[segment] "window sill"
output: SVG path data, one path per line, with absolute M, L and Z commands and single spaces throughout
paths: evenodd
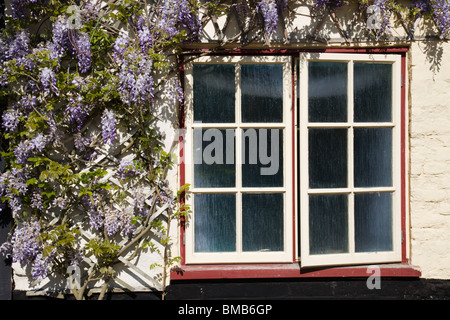
M 192 280 L 215 279 L 246 279 L 269 278 L 322 278 L 326 277 L 330 278 L 341 277 L 367 277 L 373 274 L 373 271 L 367 271 L 367 266 L 349 266 L 345 267 L 311 268 L 306 269 L 300 267 L 299 263 L 289 263 L 287 264 L 238 264 L 216 265 L 185 265 L 178 268 L 172 269 L 170 274 L 171 280 Z M 421 272 L 418 268 L 408 264 L 379 264 L 381 277 L 421 277 Z

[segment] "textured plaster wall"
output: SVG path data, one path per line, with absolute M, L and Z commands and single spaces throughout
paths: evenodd
M 423 277 L 450 279 L 450 43 L 438 43 L 434 41 L 413 43 L 411 47 L 410 61 L 411 65 L 410 102 L 410 212 L 411 234 L 411 262 L 421 268 Z

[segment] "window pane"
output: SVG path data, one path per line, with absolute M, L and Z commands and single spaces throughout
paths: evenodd
M 310 254 L 320 254 L 343 253 L 348 252 L 348 216 L 347 214 L 348 202 L 346 194 L 334 194 L 330 195 L 310 195 L 309 202 L 309 232 Z
M 235 121 L 235 66 L 227 64 L 195 64 L 193 68 L 194 86 L 193 84 L 194 98 L 194 121 L 199 121 L 205 123 L 229 123 Z
M 354 63 L 354 121 L 359 122 L 389 122 L 392 118 L 392 64 L 368 63 Z
M 308 69 L 308 117 L 310 122 L 347 122 L 347 63 L 337 62 L 309 62 Z
M 355 187 L 365 187 L 392 186 L 392 128 L 354 128 L 354 181 Z
M 242 187 L 276 187 L 283 186 L 283 131 L 280 129 L 246 129 L 242 131 L 242 154 L 243 158 L 242 163 Z
M 393 248 L 392 239 L 392 193 L 364 193 L 355 195 L 355 248 L 356 252 L 391 251 Z
M 283 220 L 283 194 L 242 194 L 242 215 L 243 251 L 282 251 L 284 247 L 283 240 L 284 221 Z
M 195 194 L 194 198 L 195 214 L 194 218 L 195 238 L 195 252 L 228 252 L 236 250 L 236 194 Z
M 229 129 L 194 129 L 194 187 L 235 187 L 235 130 Z
M 347 186 L 347 129 L 309 129 L 309 184 L 310 188 L 335 188 Z
M 267 64 L 253 65 L 242 65 L 241 70 L 242 110 L 242 122 L 282 122 L 283 104 L 283 74 L 282 65 L 278 64 Z

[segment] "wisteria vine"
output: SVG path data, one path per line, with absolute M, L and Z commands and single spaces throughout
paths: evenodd
M 74 17 L 68 9 L 73 1 L 13 0 L 0 41 L 0 94 L 9 100 L 1 115 L 2 140 L 9 145 L 0 155 L 7 161 L 7 170 L 0 175 L 0 215 L 8 205 L 16 222 L 8 241 L 1 245 L 0 251 L 16 263 L 31 266 L 31 278 L 42 279 L 53 273 L 65 274 L 68 266 L 78 266 L 87 272 L 83 257 L 94 257 L 96 266 L 80 290 L 74 292 L 77 298 L 83 298 L 87 284 L 100 276 L 106 285 L 114 275 L 113 267 L 127 251 L 148 248 L 159 251 L 148 235 L 151 229 L 160 234 L 168 231 L 159 220 L 150 219 L 158 207 L 169 205 L 169 219 L 182 217 L 188 211 L 179 200 L 187 185 L 175 194 L 166 184 L 167 171 L 173 163 L 170 152 L 164 151 L 157 132 L 150 124 L 154 123 L 158 113 L 154 102 L 161 95 L 168 96 L 169 107 L 174 111 L 176 103 L 184 101 L 181 85 L 170 58 L 182 49 L 182 45 L 198 40 L 208 19 L 203 18 L 213 13 L 229 14 L 233 8 L 243 21 L 253 18 L 259 22 L 255 24 L 265 36 L 275 34 L 292 1 L 282 0 L 229 1 L 159 0 L 150 5 L 145 1 L 110 1 L 107 6 L 99 0 L 79 1 L 77 14 L 81 27 L 75 28 L 68 22 Z M 433 20 L 443 39 L 450 34 L 450 8 L 448 0 L 414 0 L 409 8 L 399 6 L 392 0 L 356 1 L 364 15 L 370 5 L 378 7 L 381 14 L 381 34 L 389 33 L 392 13 L 401 9 L 414 20 L 421 17 Z M 124 157 L 114 164 L 99 161 L 103 152 L 118 142 L 119 127 L 126 131 L 134 127 L 136 137 L 128 152 L 134 157 Z M 341 0 L 314 0 L 313 7 L 317 11 L 337 10 L 346 4 Z M 164 270 L 178 259 L 168 257 L 164 249 Z M 81 234 L 85 227 L 95 236 L 87 242 Z M 112 170 L 117 184 L 103 178 Z M 125 199 L 131 189 L 132 199 Z

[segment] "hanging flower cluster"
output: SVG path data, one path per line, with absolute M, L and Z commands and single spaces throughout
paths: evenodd
M 188 0 L 172 0 L 160 1 L 158 6 L 146 8 L 138 2 L 129 1 L 125 8 L 121 5 L 101 7 L 99 1 L 84 1 L 78 12 L 82 27 L 77 29 L 69 26 L 70 13 L 55 16 L 54 12 L 65 12 L 63 4 L 57 1 L 51 3 L 43 0 L 25 1 L 14 0 L 10 11 L 16 23 L 8 23 L 0 39 L 0 86 L 11 102 L 1 115 L 2 138 L 8 141 L 9 149 L 1 155 L 8 161 L 8 170 L 0 175 L 0 212 L 8 205 L 18 223 L 9 240 L 1 246 L 1 253 L 18 263 L 31 265 L 31 276 L 36 279 L 47 277 L 49 273 L 59 270 L 64 274 L 66 265 L 80 264 L 82 255 L 94 255 L 100 267 L 95 271 L 109 277 L 109 270 L 99 268 L 115 262 L 114 256 L 124 249 L 117 244 L 121 240 L 148 237 L 148 233 L 138 233 L 153 227 L 148 217 L 159 207 L 167 203 L 172 209 L 175 205 L 174 197 L 166 185 L 158 182 L 165 177 L 163 167 L 171 162 L 158 162 L 159 155 L 155 153 L 151 162 L 147 157 L 139 156 L 132 162 L 124 161 L 116 168 L 119 186 L 102 180 L 108 171 L 95 161 L 102 154 L 99 150 L 117 140 L 119 122 L 128 122 L 125 128 L 139 127 L 137 141 L 131 150 L 137 155 L 147 155 L 155 149 L 162 150 L 160 141 L 147 124 L 157 113 L 152 107 L 158 88 L 164 88 L 173 104 L 181 100 L 182 93 L 178 82 L 169 77 L 166 83 L 157 83 L 154 76 L 169 71 L 166 53 L 182 41 L 191 41 L 201 34 L 201 25 L 194 3 Z M 48 19 L 52 22 L 47 29 L 29 33 L 25 27 L 35 19 Z M 82 247 L 78 229 L 85 225 L 97 236 Z M 149 195 L 141 191 L 142 186 L 155 185 L 159 191 Z M 129 33 L 114 28 L 116 21 L 127 22 Z M 99 124 L 100 134 L 93 132 L 90 123 Z M 124 198 L 131 185 L 133 189 L 131 201 Z

